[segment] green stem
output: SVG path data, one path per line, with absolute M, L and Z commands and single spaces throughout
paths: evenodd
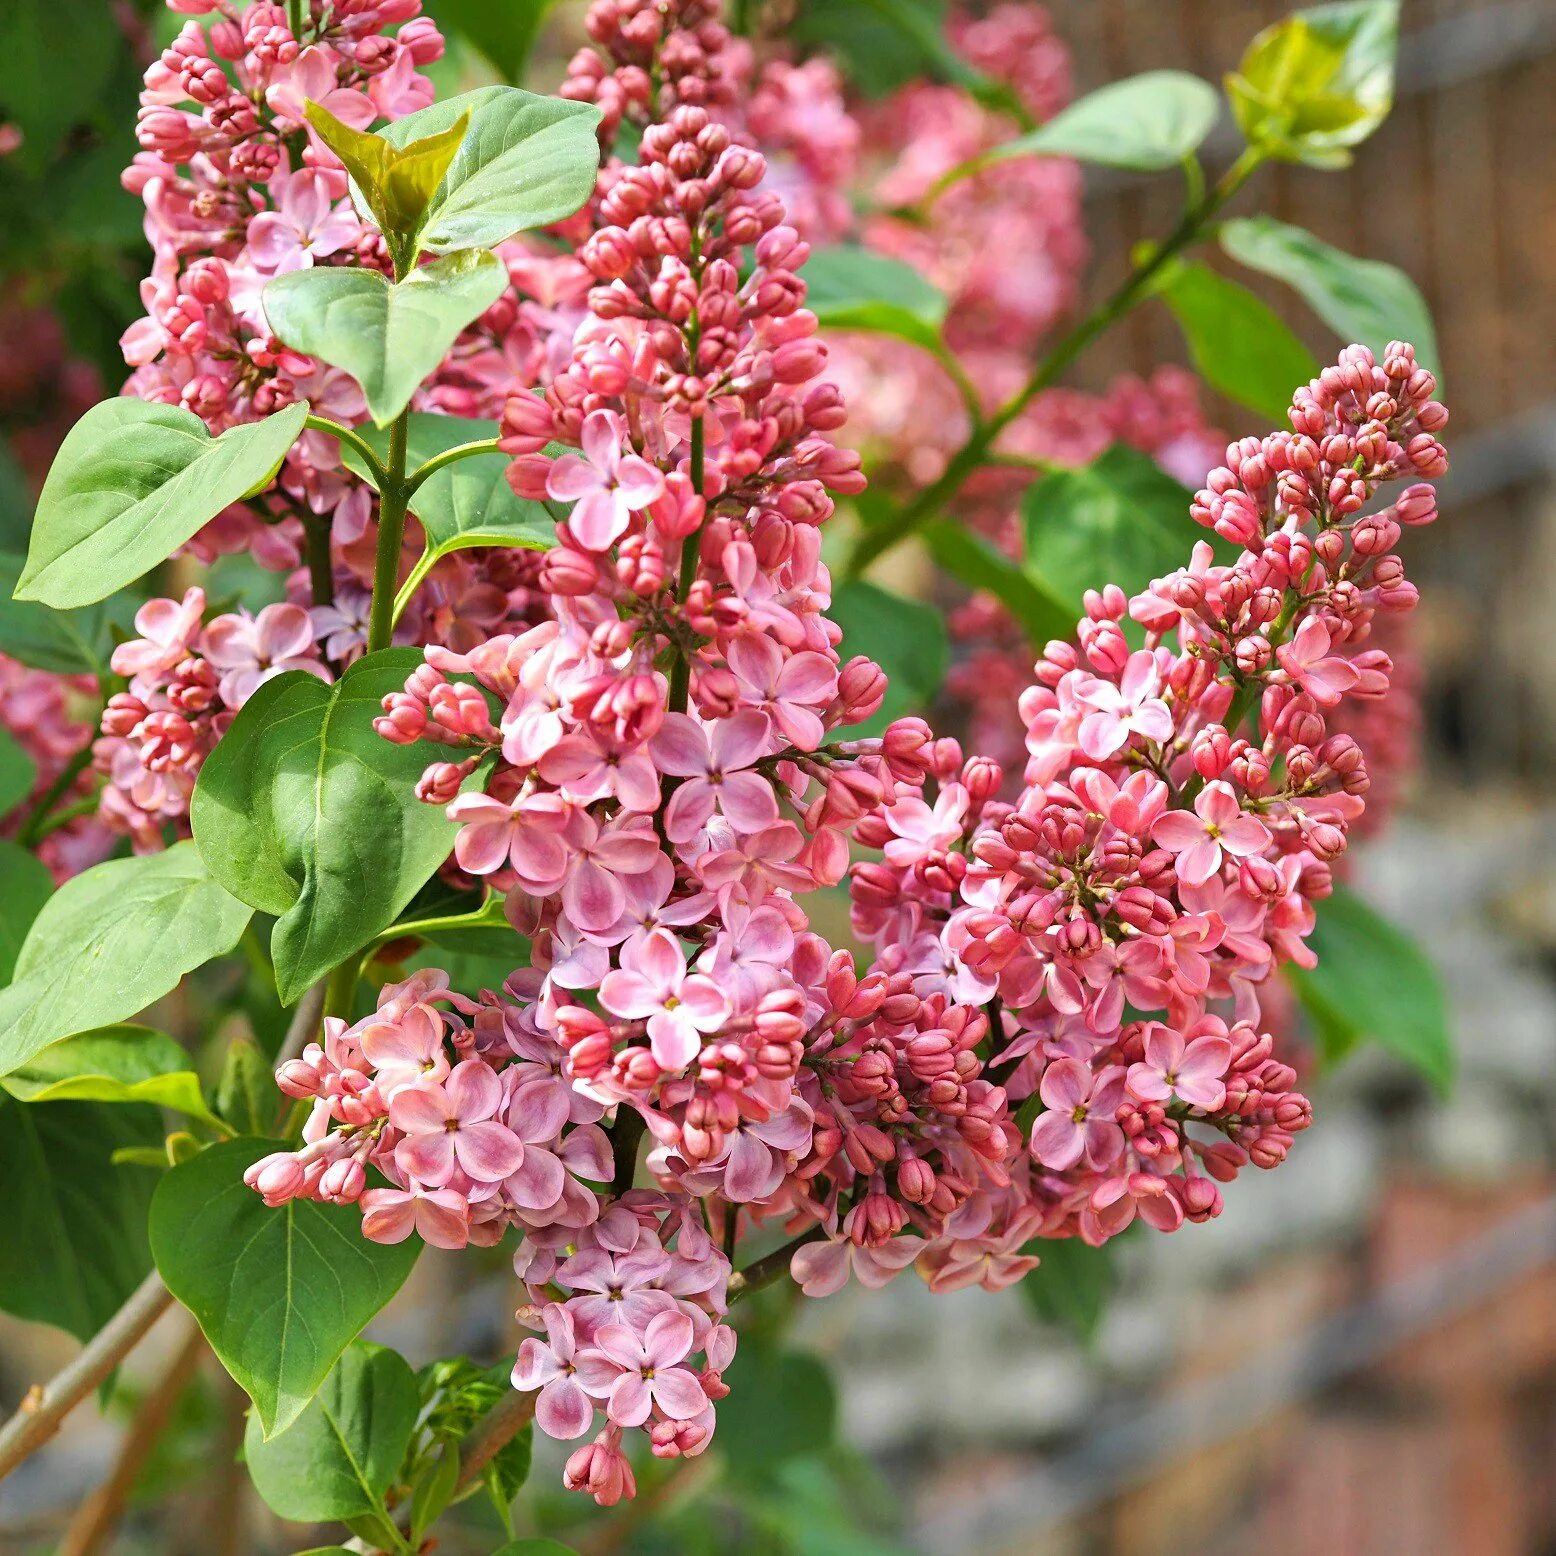
M 949 463 L 940 477 L 890 518 L 865 530 L 856 542 L 845 569 L 846 577 L 857 577 L 864 569 L 949 504 L 973 473 L 985 463 L 1000 434 L 1083 353 L 1146 296 L 1159 273 L 1176 256 L 1195 241 L 1220 207 L 1240 188 L 1262 160 L 1262 154 L 1249 147 L 1199 203 L 1186 211 L 1175 230 L 1142 261 L 1101 305 L 1057 343 L 1022 387 L 976 429 Z
M 304 429 L 325 433 L 352 447 L 367 465 L 374 485 L 381 487 L 385 474 L 383 464 L 371 446 L 355 429 L 326 418 L 310 414 L 305 418 Z
M 388 456 L 379 485 L 380 499 L 379 526 L 367 650 L 370 654 L 389 646 L 393 632 L 395 596 L 403 543 L 409 493 L 405 476 L 409 421 L 409 410 L 402 410 L 391 425 Z
M 95 813 L 99 804 L 99 797 L 95 792 L 53 812 L 40 823 L 36 834 L 39 841 L 79 817 Z
M 824 1236 L 824 1228 L 818 1224 L 786 1244 L 731 1275 L 728 1284 L 728 1298 L 731 1303 L 776 1281 L 788 1270 L 793 1254 L 801 1247 Z
M 324 1003 L 324 1014 L 349 1020 L 358 980 L 359 966 L 358 958 L 353 955 L 333 970 L 329 977 Z
M 678 650 L 671 672 L 668 701 L 669 712 L 686 713 L 689 701 L 690 655 Z M 682 539 L 677 594 L 677 600 L 683 604 L 695 579 L 700 547 L 698 531 Z M 690 475 L 693 490 L 700 495 L 703 491 L 705 472 L 705 432 L 703 420 L 699 417 L 693 421 L 691 430 Z
M 433 474 L 458 460 L 484 454 L 501 452 L 498 440 L 494 438 L 474 441 L 451 447 L 430 458 L 408 477 L 406 484 L 407 493 L 412 494 Z
M 301 40 L 303 36 L 304 19 L 304 0 L 287 0 L 288 24 L 293 36 Z
M 89 743 L 75 754 L 34 803 L 16 835 L 16 841 L 23 847 L 33 847 L 51 828 L 48 824 L 49 813 L 89 764 L 93 755 Z
M 315 605 L 327 605 L 333 603 L 333 566 L 331 554 L 331 520 L 329 516 L 307 512 L 301 517 L 306 539 L 308 565 L 312 600 Z

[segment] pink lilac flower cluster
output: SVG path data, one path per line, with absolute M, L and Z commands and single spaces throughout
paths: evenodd
M 205 620 L 205 590 L 191 586 L 180 601 L 161 597 L 143 604 L 134 618 L 138 636 L 114 648 L 110 667 L 129 684 L 107 699 L 92 764 L 105 777 L 99 800 L 101 820 L 130 837 L 137 851 L 154 851 L 164 845 L 164 828 L 186 833 L 189 802 L 202 763 L 242 706 L 264 682 L 288 670 L 301 670 L 328 682 L 333 676 L 321 650 L 321 640 L 328 644 L 335 613 L 323 607 L 312 614 L 296 603 L 275 603 L 253 615 L 244 608 Z
M 440 746 L 417 791 L 459 823 L 455 860 L 498 892 L 530 955 L 500 990 L 458 996 L 436 972 L 387 988 L 364 1022 L 337 1022 L 279 1077 L 288 1094 L 314 1101 L 300 1148 L 255 1163 L 248 1181 L 273 1204 L 302 1196 L 360 1205 L 365 1236 L 457 1247 L 520 1232 L 514 1267 L 526 1288 L 516 1386 L 537 1391 L 538 1424 L 567 1441 L 604 1429 L 568 1462 L 566 1483 L 611 1503 L 634 1490 L 621 1434 L 639 1428 L 666 1458 L 705 1448 L 735 1337 L 721 1317 L 741 1284 L 728 1255 L 754 1229 L 790 1234 L 793 1277 L 811 1294 L 885 1281 L 912 1263 L 933 1288 L 1007 1285 L 1034 1267 L 1033 1238 L 1078 1235 L 1103 1242 L 1136 1214 L 1164 1228 L 1220 1209 L 1213 1178 L 1280 1161 L 1309 1109 L 1258 1029 L 1251 990 L 1300 944 L 1366 780 L 1353 744 L 1326 739 L 1310 686 L 1336 683 L 1331 644 L 1363 635 L 1373 610 L 1409 603 L 1395 562 L 1372 544 L 1394 520 L 1354 520 L 1349 493 L 1392 477 L 1409 453 L 1429 474 L 1441 411 L 1403 348 L 1378 370 L 1355 355 L 1298 399 L 1299 436 L 1234 450 L 1236 472 L 1203 499 L 1224 526 L 1243 491 L 1257 516 L 1237 567 L 1213 568 L 1207 554 L 1136 601 L 1149 646 L 1133 664 L 1119 624 L 1130 607 L 1115 588 L 1098 597 L 1076 649 L 1054 644 L 1023 704 L 1034 750 L 1021 805 L 999 801 L 1003 772 L 907 718 L 869 739 L 845 734 L 880 709 L 886 679 L 868 658 L 841 658 L 818 528 L 862 483 L 857 458 L 829 441 L 845 415 L 804 297 L 807 247 L 764 178 L 766 160 L 717 117 L 741 57 L 711 4 L 596 0 L 567 91 L 642 129 L 634 166 L 606 157 L 596 198 L 574 224 L 577 260 L 592 278 L 566 361 L 507 403 L 502 426 L 516 491 L 571 506 L 537 572 L 545 619 L 462 650 L 435 643 L 376 726 L 387 740 Z M 851 872 L 856 926 L 880 951 L 867 970 L 812 929 L 800 898 L 850 875 L 850 839 L 884 856 Z M 1268 728 L 1258 748 L 1212 724 L 1261 694 Z M 643 1133 L 652 1189 L 634 1188 Z

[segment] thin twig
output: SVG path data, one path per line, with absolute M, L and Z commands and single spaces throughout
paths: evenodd
M 788 1270 L 793 1254 L 801 1247 L 821 1237 L 825 1230 L 819 1223 L 784 1245 L 730 1276 L 727 1288 L 728 1299 L 731 1304 L 740 1298 L 764 1287 L 779 1278 Z
M 185 1319 L 186 1335 L 160 1380 L 143 1399 L 127 1431 L 108 1479 L 75 1510 L 58 1548 L 58 1556 L 95 1556 L 107 1549 L 122 1518 L 136 1482 L 199 1363 L 206 1346 L 203 1335 L 192 1319 Z
M 157 1271 L 152 1271 L 112 1318 L 49 1383 L 31 1389 L 14 1415 L 0 1430 L 0 1480 L 53 1436 L 66 1415 L 113 1372 L 174 1300 Z
M 275 1060 L 276 1067 L 300 1056 L 307 1044 L 317 1034 L 322 1016 L 329 979 L 325 977 L 320 979 L 304 993 L 295 1011 Z
M 537 1394 L 512 1390 L 504 1395 L 473 1428 L 461 1449 L 459 1475 L 456 1484 L 456 1495 L 474 1483 L 489 1464 L 518 1433 L 533 1420 Z

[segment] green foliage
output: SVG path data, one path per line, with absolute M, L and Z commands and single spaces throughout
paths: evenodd
M 185 841 L 159 854 L 104 862 L 71 879 L 48 899 L 30 928 L 17 960 L 13 983 L 0 994 L 0 1074 L 10 1074 L 55 1040 L 127 1020 L 176 987 L 183 975 L 235 946 L 251 912 L 212 878 L 194 845 Z
M 506 1542 L 494 1552 L 492 1556 L 577 1556 L 575 1549 L 552 1539 L 543 1537 L 533 1537 Z
M 830 615 L 844 633 L 838 650 L 844 663 L 855 654 L 866 654 L 880 665 L 889 679 L 883 707 L 871 719 L 849 729 L 849 739 L 878 734 L 890 721 L 926 707 L 938 692 L 948 664 L 949 642 L 942 614 L 931 605 L 893 593 L 870 581 L 852 580 L 834 588 Z
M 1029 489 L 1023 501 L 1027 570 L 1039 585 L 1065 606 L 1072 624 L 1081 612 L 1083 593 L 1103 580 L 1115 582 L 1129 595 L 1184 564 L 1193 539 L 1208 537 L 1189 517 L 1190 493 L 1146 456 L 1122 444 L 1112 446 L 1088 466 L 1050 474 Z
M 312 1399 L 290 1426 L 266 1439 L 256 1412 L 249 1415 L 244 1444 L 245 1461 L 256 1491 L 276 1515 L 301 1524 L 350 1519 L 383 1510 L 384 1496 L 396 1479 L 416 1425 L 420 1401 L 415 1376 L 408 1364 L 393 1350 L 357 1339 L 346 1348 Z
M 546 226 L 574 214 L 594 192 L 600 153 L 595 133 L 601 115 L 595 106 L 552 97 L 540 97 L 509 86 L 492 86 L 458 96 L 390 123 L 380 133 L 394 147 L 405 147 L 417 140 L 443 132 L 468 114 L 470 124 L 446 174 L 433 195 L 416 238 L 418 251 L 445 254 L 464 249 L 490 248 L 521 231 Z
M 997 597 L 1024 628 L 1030 645 L 1039 649 L 1054 637 L 1066 639 L 1074 632 L 1075 616 L 1026 571 L 983 536 L 944 518 L 928 522 L 920 531 L 936 563 L 971 588 L 987 591 Z
M 277 1092 L 270 1064 L 251 1040 L 240 1035 L 228 1040 L 214 1095 L 214 1110 L 234 1133 L 261 1136 L 273 1125 L 277 1108 Z
M 1196 76 L 1176 70 L 1155 70 L 1113 82 L 1072 103 L 1042 125 L 1001 144 L 951 172 L 942 183 L 948 183 L 999 162 L 1026 155 L 1062 156 L 1102 165 L 1138 171 L 1157 171 L 1175 166 L 1194 153 L 1215 125 L 1221 108 L 1215 89 Z
M 434 472 L 414 491 L 409 503 L 426 533 L 427 548 L 398 594 L 407 602 L 431 568 L 446 555 L 464 548 L 496 545 L 541 550 L 555 545 L 556 516 L 546 504 L 519 498 L 507 479 L 509 456 L 495 452 L 464 456 Z M 463 444 L 494 440 L 500 431 L 496 422 L 412 412 L 408 424 L 408 468 L 412 473 L 434 457 Z M 346 465 L 372 484 L 376 484 L 365 460 L 349 444 L 341 448 Z M 387 455 L 388 436 L 379 429 L 358 429 L 380 457 Z
M 31 758 L 6 729 L 0 726 L 0 815 L 4 815 L 26 799 L 33 789 L 37 775 L 36 768 Z
M 1397 339 L 1412 343 L 1422 364 L 1434 369 L 1439 359 L 1432 317 L 1420 290 L 1403 271 L 1384 262 L 1355 257 L 1326 243 L 1305 230 L 1264 215 L 1227 221 L 1220 230 L 1221 246 L 1232 259 L 1291 285 L 1343 341 L 1366 344 L 1381 360 L 1388 342 Z
M 37 507 L 28 556 L 17 586 L 17 596 L 64 609 L 101 601 L 167 558 L 227 506 L 266 487 L 301 430 L 308 406 L 301 402 L 259 422 L 236 426 L 213 439 L 198 416 L 182 408 L 130 398 L 112 398 L 92 407 L 67 435 L 46 480 Z
M 1118 1280 L 1114 1243 L 1093 1247 L 1077 1238 L 1034 1240 L 1022 1252 L 1039 1256 L 1040 1264 L 1019 1283 L 1019 1290 L 1033 1311 L 1044 1321 L 1065 1327 L 1085 1343 L 1094 1340 Z
M 116 1025 L 66 1038 L 43 1049 L 26 1064 L 0 1080 L 0 1086 L 23 1101 L 38 1102 L 76 1100 L 163 1106 L 225 1131 L 225 1126 L 210 1110 L 203 1097 L 198 1076 L 190 1069 L 190 1056 L 180 1044 L 163 1032 L 137 1025 Z
M 1294 389 L 1316 376 L 1320 368 L 1310 353 L 1273 310 L 1245 288 L 1199 263 L 1179 263 L 1171 267 L 1158 290 L 1182 328 L 1195 369 L 1213 387 L 1277 425 L 1284 425 Z
M 441 27 L 462 37 L 481 53 L 508 83 L 517 85 L 521 81 L 536 39 L 560 0 L 505 0 L 500 5 L 491 0 L 437 0 L 429 7 Z
M 263 299 L 267 320 L 279 338 L 293 348 L 343 369 L 359 381 L 374 421 L 382 428 L 395 419 L 423 381 L 435 371 L 460 333 L 508 288 L 507 270 L 493 253 L 469 249 L 413 270 L 396 283 L 374 270 L 339 267 L 310 267 L 281 275 L 265 286 Z
M 1393 105 L 1399 14 L 1399 0 L 1344 0 L 1307 8 L 1258 33 L 1225 84 L 1237 122 L 1250 145 L 1275 158 L 1323 168 L 1345 167 L 1352 159 L 1349 149 L 1373 134 Z
M 358 952 L 392 922 L 450 851 L 456 829 L 440 808 L 418 802 L 413 789 L 427 759 L 424 750 L 383 740 L 371 727 L 386 693 L 399 690 L 422 656 L 414 649 L 390 649 L 359 660 L 332 686 L 302 672 L 288 672 L 266 683 L 248 700 L 201 770 L 190 809 L 195 841 L 214 878 L 249 906 L 278 918 L 270 939 L 279 996 L 290 1006 L 308 986 Z
M 0 985 L 10 981 L 21 947 L 32 924 L 53 891 L 53 879 L 47 868 L 32 852 L 7 839 L 0 839 L 0 877 L 4 882 L 4 890 L 0 892 Z
M 58 610 L 35 601 L 13 599 L 25 562 L 20 555 L 0 554 L 0 651 L 31 667 L 64 674 L 89 674 L 102 678 L 111 673 L 109 661 L 114 644 L 131 634 L 131 621 L 138 602 L 122 595 L 78 609 Z
M 113 27 L 104 25 L 101 0 L 7 0 L 0 7 L 0 117 L 21 130 L 21 143 L 12 154 L 33 172 L 41 169 L 57 149 L 66 131 L 88 115 L 84 107 L 101 91 L 112 72 L 123 43 Z
M 945 295 L 904 262 L 857 247 L 842 245 L 814 249 L 802 272 L 807 287 L 806 306 L 814 312 L 824 330 L 858 330 L 897 336 L 939 355 L 945 350 L 940 333 L 948 307 Z
M 1337 1063 L 1364 1041 L 1373 1041 L 1420 1072 L 1441 1094 L 1450 1090 L 1456 1063 L 1445 996 L 1435 967 L 1410 937 L 1346 887 L 1336 887 L 1333 895 L 1317 904 L 1316 926 L 1307 944 L 1319 961 L 1313 970 L 1286 969 L 1327 1061 Z
M 734 1479 L 754 1485 L 770 1484 L 772 1476 L 786 1461 L 825 1449 L 835 1436 L 838 1409 L 835 1385 L 825 1365 L 811 1354 L 783 1349 L 750 1336 L 742 1344 L 725 1376 L 732 1393 L 719 1403 L 719 1424 L 715 1443 Z
M 272 1210 L 241 1179 L 246 1167 L 281 1146 L 276 1141 L 244 1139 L 216 1145 L 173 1168 L 158 1185 L 150 1213 L 150 1243 L 159 1271 L 176 1298 L 192 1312 L 224 1367 L 249 1395 L 267 1438 L 297 1422 L 348 1344 L 400 1288 L 415 1261 L 421 1244 L 414 1239 L 389 1247 L 363 1238 L 359 1209 L 300 1200 Z
M 0 1094 L 0 1179 L 10 1187 L 6 1234 L 0 1241 L 0 1309 L 22 1318 L 53 1324 L 85 1341 L 113 1315 L 148 1272 L 152 1263 L 146 1235 L 147 1209 L 156 1179 L 146 1169 L 114 1165 L 116 1150 L 153 1148 L 162 1138 L 156 1110 L 148 1107 L 116 1108 L 93 1102 L 26 1103 Z

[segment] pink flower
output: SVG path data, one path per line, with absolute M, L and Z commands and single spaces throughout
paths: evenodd
M 1317 616 L 1308 616 L 1298 628 L 1291 641 L 1277 648 L 1276 657 L 1281 667 L 1322 707 L 1336 706 L 1361 677 L 1355 665 L 1345 658 L 1330 655 L 1332 636 L 1329 626 Z
M 198 587 L 190 587 L 179 602 L 166 598 L 150 599 L 136 611 L 134 625 L 140 637 L 118 645 L 112 652 L 111 664 L 115 673 L 131 678 L 171 670 L 189 654 L 198 636 L 206 604 L 206 594 Z
M 1096 1075 L 1088 1064 L 1069 1057 L 1050 1063 L 1041 1080 L 1038 1092 L 1047 1110 L 1039 1116 L 1033 1128 L 1030 1143 L 1031 1154 L 1042 1165 L 1056 1171 L 1067 1171 L 1085 1155 L 1094 1166 L 1102 1166 L 1116 1158 L 1123 1146 L 1123 1133 L 1113 1116 L 1123 1097 L 1123 1073 L 1116 1065 Z
M 444 1047 L 442 1020 L 428 1005 L 417 1003 L 395 1020 L 368 1021 L 357 1034 L 363 1054 L 375 1071 L 375 1080 L 383 1096 L 388 1099 L 401 1087 L 421 1081 L 439 1082 L 449 1075 L 451 1067 Z
M 492 1068 L 480 1060 L 467 1060 L 454 1067 L 445 1084 L 421 1082 L 399 1089 L 389 1103 L 389 1121 L 405 1136 L 395 1148 L 396 1165 L 421 1182 L 439 1186 L 447 1183 L 456 1167 L 478 1183 L 496 1183 L 516 1171 L 524 1158 L 524 1147 L 518 1136 L 494 1118 L 504 1101 L 501 1083 Z
M 270 274 L 279 274 L 310 266 L 315 257 L 327 257 L 357 243 L 363 228 L 346 202 L 337 203 L 330 194 L 331 179 L 323 173 L 303 168 L 271 187 L 275 207 L 251 218 L 247 233 L 248 250 L 255 264 Z
M 1161 1023 L 1151 1023 L 1145 1041 L 1145 1059 L 1129 1067 L 1127 1082 L 1131 1094 L 1143 1101 L 1166 1101 L 1173 1096 L 1211 1113 L 1220 1108 L 1226 1099 L 1223 1078 L 1233 1055 L 1231 1045 L 1225 1038 L 1212 1035 L 1199 1036 L 1186 1044 L 1183 1034 Z
M 607 1399 L 607 1414 L 617 1426 L 638 1426 L 647 1420 L 654 1407 L 671 1420 L 691 1420 L 710 1408 L 710 1402 L 694 1371 L 679 1365 L 694 1348 L 694 1329 L 691 1320 L 678 1310 L 666 1310 L 650 1319 L 641 1337 L 626 1325 L 606 1325 L 595 1335 L 594 1348 L 580 1356 L 580 1371 L 589 1393 Z
M 657 1063 L 667 1071 L 682 1071 L 699 1053 L 703 1035 L 720 1029 L 730 1014 L 728 1001 L 709 977 L 688 973 L 680 947 L 666 930 L 655 930 L 640 940 L 627 943 L 621 954 L 621 967 L 607 974 L 600 987 L 600 1002 L 615 1015 L 627 1020 L 646 1019 L 651 1050 Z
M 547 1332 L 547 1341 L 528 1336 L 519 1346 L 511 1380 L 516 1389 L 539 1392 L 535 1407 L 535 1423 L 551 1437 L 567 1441 L 585 1435 L 594 1420 L 594 1405 L 577 1380 L 577 1353 L 574 1318 L 568 1306 L 554 1302 L 546 1304 L 541 1313 Z
M 429 1189 L 414 1184 L 409 1188 L 369 1189 L 361 1197 L 360 1203 L 363 1213 L 362 1234 L 372 1241 L 389 1244 L 402 1242 L 414 1232 L 431 1246 L 447 1249 L 462 1249 L 469 1242 L 469 1207 L 464 1195 L 445 1188 Z
M 301 670 L 327 682 L 330 673 L 317 657 L 313 625 L 306 608 L 280 602 L 264 607 L 255 618 L 243 613 L 215 617 L 204 630 L 203 645 L 206 657 L 222 672 L 219 687 L 221 698 L 230 707 L 241 707 L 264 682 L 288 670 Z
M 816 710 L 830 701 L 837 691 L 837 669 L 830 659 L 810 650 L 787 654 L 769 637 L 747 633 L 733 640 L 726 654 L 728 665 L 740 684 L 745 702 L 768 715 L 792 744 L 801 751 L 814 751 L 824 738 L 825 726 Z
M 301 127 L 306 126 L 304 110 L 308 102 L 315 102 L 354 129 L 366 130 L 378 115 L 374 105 L 363 93 L 338 87 L 336 59 L 331 50 L 315 45 L 304 49 L 290 65 L 278 68 L 266 93 L 266 103 L 278 115 Z
M 644 1237 L 630 1253 L 618 1254 L 599 1248 L 581 1250 L 564 1261 L 557 1270 L 557 1282 L 572 1290 L 590 1294 L 574 1298 L 570 1304 L 586 1334 L 593 1334 L 606 1325 L 622 1325 L 641 1331 L 655 1314 L 674 1306 L 673 1298 L 658 1285 L 672 1267 L 671 1256 L 650 1237 Z
M 1154 653 L 1141 649 L 1128 657 L 1118 686 L 1100 678 L 1087 678 L 1077 689 L 1077 696 L 1095 710 L 1081 720 L 1078 743 L 1087 756 L 1104 762 L 1124 747 L 1132 735 L 1159 742 L 1172 739 L 1174 721 L 1166 703 L 1157 695 L 1162 681 Z
M 579 545 L 592 552 L 605 552 L 629 527 L 632 513 L 647 507 L 664 492 L 664 474 L 637 455 L 621 453 L 626 431 L 619 417 L 607 410 L 594 410 L 585 417 L 581 433 L 583 455 L 565 454 L 552 464 L 546 483 L 547 493 L 555 500 L 574 503 L 567 525 Z
M 896 865 L 910 866 L 934 854 L 944 852 L 960 841 L 970 799 L 963 785 L 951 783 L 942 787 L 932 808 L 916 795 L 904 795 L 883 810 L 882 815 L 894 836 L 883 845 L 886 860 Z
M 1152 840 L 1176 856 L 1177 877 L 1188 886 L 1198 886 L 1211 879 L 1221 868 L 1223 852 L 1237 858 L 1258 854 L 1271 845 L 1271 834 L 1262 822 L 1243 811 L 1231 786 L 1218 779 L 1205 785 L 1195 800 L 1193 815 L 1183 810 L 1169 810 L 1154 823 L 1151 832 Z
M 455 838 L 455 856 L 461 868 L 475 875 L 487 875 L 510 864 L 529 890 L 540 892 L 554 891 L 564 877 L 571 855 L 563 836 L 571 808 L 560 796 L 542 793 L 522 795 L 509 804 L 480 793 L 461 794 L 448 805 L 446 814 L 463 828 Z
M 649 746 L 661 772 L 684 779 L 675 789 L 664 815 L 665 834 L 671 842 L 683 843 L 701 833 L 716 808 L 738 832 L 750 834 L 777 822 L 780 816 L 771 781 L 750 769 L 751 764 L 767 753 L 770 744 L 769 721 L 759 713 L 744 711 L 714 722 L 709 729 L 687 715 L 669 713 Z
M 891 1238 L 873 1247 L 861 1247 L 848 1238 L 813 1241 L 796 1250 L 790 1261 L 791 1274 L 806 1296 L 817 1298 L 830 1295 L 846 1286 L 851 1272 L 867 1289 L 881 1288 L 916 1259 L 926 1246 L 921 1238 L 903 1236 Z
M 573 815 L 566 838 L 576 853 L 561 886 L 562 908 L 579 928 L 587 932 L 606 931 L 621 917 L 626 905 L 625 881 L 650 871 L 661 856 L 658 841 L 652 831 L 618 824 L 602 828 L 591 814 L 581 811 Z

